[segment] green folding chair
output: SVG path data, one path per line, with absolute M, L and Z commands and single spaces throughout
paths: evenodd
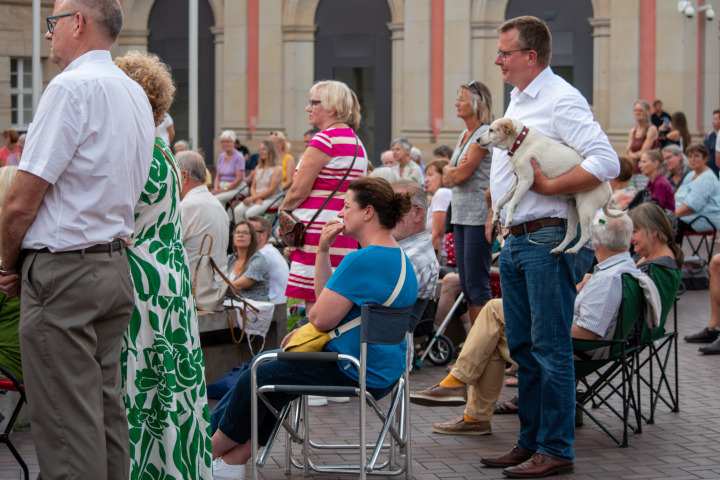
M 578 392 L 575 405 L 621 447 L 628 447 L 628 427 L 634 432 L 641 432 L 640 412 L 637 405 L 633 388 L 633 379 L 635 367 L 635 349 L 630 343 L 630 338 L 641 315 L 644 298 L 637 279 L 629 274 L 622 274 L 622 300 L 620 305 L 614 337 L 610 340 L 586 340 L 572 339 L 575 356 L 575 375 Z M 588 408 L 588 404 L 594 408 L 605 406 L 622 421 L 622 436 L 619 440 Z M 593 353 L 602 348 L 608 350 L 602 359 L 592 359 Z M 619 410 L 611 400 L 619 397 L 622 402 Z M 635 423 L 630 425 L 630 411 L 635 413 Z
M 678 269 L 672 269 L 651 263 L 648 274 L 657 288 L 660 295 L 662 308 L 659 327 L 650 329 L 644 321 L 638 338 L 638 347 L 635 351 L 637 368 L 636 377 L 637 381 L 638 403 L 641 403 L 640 391 L 643 385 L 649 388 L 649 395 L 650 411 L 648 416 L 642 415 L 643 420 L 650 424 L 654 423 L 654 415 L 659 399 L 673 412 L 679 411 L 679 399 L 677 310 L 676 306 L 678 289 L 681 283 L 682 272 Z M 670 358 L 674 359 L 674 376 L 671 380 L 668 375 L 671 370 L 669 363 Z M 669 329 L 667 324 L 667 320 L 671 310 L 673 311 L 673 321 Z

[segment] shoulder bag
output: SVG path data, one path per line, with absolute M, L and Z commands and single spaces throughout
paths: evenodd
M 349 168 L 335 188 L 309 221 L 307 226 L 291 212 L 284 210 L 280 211 L 278 215 L 279 231 L 281 237 L 287 246 L 294 247 L 302 247 L 304 244 L 306 229 L 311 225 L 333 197 L 340 187 L 345 181 L 353 167 L 357 157 L 359 146 L 358 139 L 356 135 L 356 146 L 355 153 Z
M 245 299 L 223 272 L 219 269 L 210 255 L 214 238 L 208 233 L 203 238 L 200 249 L 200 257 L 194 272 L 193 283 L 193 293 L 198 311 L 214 311 L 237 310 L 242 319 L 242 332 L 239 340 L 235 338 L 232 317 L 228 311 L 228 322 L 234 343 L 240 343 L 244 336 L 246 324 L 248 320 L 248 309 L 257 313 L 258 309 L 249 303 Z M 225 285 L 216 285 L 214 273 L 218 273 Z M 223 304 L 226 297 L 231 300 L 231 306 L 226 308 Z M 204 243 L 209 237 L 209 247 L 205 253 Z M 233 302 L 241 304 L 236 306 Z
M 361 317 L 357 317 L 348 322 L 327 332 L 316 329 L 310 322 L 299 328 L 284 348 L 285 352 L 317 352 L 322 351 L 323 347 L 331 340 L 360 325 L 361 321 Z M 397 283 L 391 295 L 382 305 L 389 306 L 397 297 L 402 289 L 406 275 L 406 260 L 404 251 L 400 247 L 401 259 L 401 272 Z

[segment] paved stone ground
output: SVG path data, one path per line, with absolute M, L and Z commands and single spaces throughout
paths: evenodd
M 630 435 L 628 448 L 619 448 L 594 424 L 586 418 L 585 425 L 576 429 L 576 473 L 567 477 L 576 480 L 603 479 L 692 479 L 701 478 L 720 479 L 720 417 L 718 413 L 720 389 L 717 372 L 720 366 L 720 356 L 705 356 L 697 352 L 698 345 L 682 342 L 682 336 L 696 331 L 707 325 L 709 314 L 708 291 L 688 291 L 678 301 L 679 342 L 680 412 L 672 413 L 664 406 L 658 406 L 655 425 L 643 425 L 643 432 Z M 493 420 L 493 435 L 480 437 L 439 435 L 430 431 L 430 423 L 450 419 L 462 413 L 462 408 L 412 406 L 413 474 L 417 480 L 495 478 L 504 478 L 500 470 L 485 468 L 478 462 L 481 456 L 505 452 L 513 445 L 518 429 L 517 415 L 496 416 Z M 343 442 L 346 436 L 357 430 L 356 404 L 331 404 L 326 407 L 312 407 L 314 432 L 324 440 Z M 31 468 L 31 478 L 37 477 L 38 467 L 31 432 L 14 433 L 12 439 Z M 413 373 L 411 380 L 413 389 L 436 383 L 445 375 L 444 369 L 425 362 L 422 369 Z M 0 479 L 21 479 L 21 470 L 5 446 L 0 445 Z M 280 465 L 284 461 L 282 445 L 272 451 L 271 459 L 261 473 L 265 479 L 287 479 Z M 620 422 L 608 416 L 605 408 L 596 409 L 598 416 L 608 421 L 614 433 L 620 431 Z M 511 399 L 516 390 L 505 386 L 500 400 Z M 299 479 L 302 475 L 301 470 L 294 470 L 292 476 Z M 336 478 L 331 476 L 315 475 L 319 478 Z M 642 402 L 648 402 L 645 393 Z

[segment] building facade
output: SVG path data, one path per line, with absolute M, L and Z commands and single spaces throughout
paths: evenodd
M 335 78 L 345 81 L 357 92 L 363 108 L 363 124 L 359 132 L 375 161 L 393 138 L 404 135 L 428 156 L 436 144 L 454 145 L 463 125 L 455 116 L 454 102 L 458 86 L 473 80 L 484 81 L 492 90 L 494 117 L 502 116 L 509 92 L 496 65 L 497 36 L 495 29 L 507 18 L 530 13 L 546 20 L 554 37 L 552 68 L 576 86 L 593 106 L 595 115 L 619 152 L 623 151 L 633 122 L 632 104 L 638 98 L 663 100 L 666 112 L 684 111 L 692 133 L 699 138 L 711 128 L 712 111 L 720 106 L 720 41 L 717 19 L 707 20 L 706 10 L 689 19 L 679 11 L 675 0 L 199 0 L 199 137 L 196 143 L 212 153 L 218 152 L 217 134 L 226 129 L 234 130 L 251 148 L 272 131 L 281 130 L 293 141 L 296 154 L 304 131 L 308 129 L 306 111 L 310 86 L 318 79 Z M 173 69 L 179 93 L 171 111 L 176 123 L 177 138 L 187 137 L 188 95 L 188 0 L 123 0 L 124 27 L 113 49 L 114 56 L 135 49 L 157 52 Z M 0 0 L 0 124 L 25 130 L 32 116 L 32 92 L 29 88 L 32 36 L 32 0 Z M 59 70 L 47 60 L 49 42 L 42 40 L 43 80 L 46 84 Z M 709 4 L 720 13 L 720 0 L 691 0 L 694 6 Z M 51 15 L 53 2 L 42 0 L 42 16 Z

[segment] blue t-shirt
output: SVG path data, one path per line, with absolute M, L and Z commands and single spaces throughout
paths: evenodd
M 340 325 L 360 316 L 362 302 L 373 302 L 381 305 L 390 297 L 396 286 L 401 272 L 400 249 L 378 246 L 370 246 L 346 255 L 327 283 L 326 287 L 352 301 L 354 305 L 346 316 L 341 320 Z M 406 342 L 396 345 L 379 345 L 369 344 L 367 354 L 368 360 L 366 377 L 367 385 L 372 388 L 385 388 L 393 384 L 404 372 L 406 360 Z M 324 350 L 353 355 L 359 358 L 360 352 L 360 326 L 350 330 L 326 344 Z M 414 304 L 418 295 L 417 280 L 411 263 L 407 256 L 403 255 L 406 266 L 406 277 L 400 293 L 390 307 L 404 307 Z M 358 370 L 347 361 L 338 363 L 341 370 L 352 379 L 358 381 Z

